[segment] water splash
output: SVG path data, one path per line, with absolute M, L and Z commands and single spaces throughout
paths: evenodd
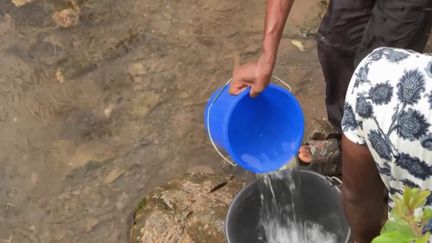
M 336 235 L 325 231 L 324 227 L 314 222 L 306 221 L 302 219 L 303 209 L 303 204 L 301 194 L 301 182 L 300 178 L 294 178 L 293 173 L 279 172 L 262 175 L 264 187 L 260 196 L 261 200 L 261 208 L 260 212 L 261 218 L 260 226 L 262 227 L 264 235 L 261 236 L 261 241 L 269 243 L 287 243 L 294 242 L 299 243 L 314 242 L 333 243 L 337 242 Z M 287 193 L 281 193 L 280 187 L 286 189 Z

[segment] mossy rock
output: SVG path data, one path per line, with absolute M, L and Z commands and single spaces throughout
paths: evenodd
M 153 192 L 148 195 L 139 203 L 134 216 L 134 220 L 130 234 L 131 242 L 136 243 L 205 243 L 225 242 L 224 227 L 225 216 L 230 203 L 235 195 L 245 184 L 237 179 L 207 174 L 197 173 L 195 174 L 189 174 L 184 177 L 172 181 L 160 188 L 156 188 Z

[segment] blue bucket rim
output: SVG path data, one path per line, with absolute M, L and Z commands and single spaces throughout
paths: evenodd
M 227 114 L 225 117 L 225 123 L 228 124 L 224 130 L 224 135 L 228 141 L 225 148 L 228 152 L 233 158 L 236 163 L 242 167 L 257 174 L 261 174 L 266 173 L 280 169 L 284 165 L 294 158 L 295 154 L 291 155 L 287 160 L 285 164 L 283 164 L 278 168 L 273 169 L 264 171 L 258 171 L 252 167 L 245 163 L 234 153 L 233 149 L 230 143 L 230 139 L 228 135 L 228 130 L 229 132 L 230 125 L 229 121 L 232 115 L 234 109 L 239 102 L 247 96 L 248 96 L 250 92 L 250 88 L 247 88 L 239 94 L 233 103 L 228 110 Z M 299 111 L 301 122 L 301 132 L 299 141 L 295 141 L 295 146 L 296 150 L 299 150 L 303 140 L 305 123 L 304 116 L 300 103 L 290 91 L 276 84 L 270 83 L 266 89 L 271 88 L 281 92 L 286 95 L 292 100 L 294 101 L 295 107 Z

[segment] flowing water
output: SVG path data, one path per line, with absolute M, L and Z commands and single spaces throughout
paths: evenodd
M 262 176 L 266 188 L 262 188 L 261 201 L 262 206 L 260 211 L 261 219 L 261 225 L 264 230 L 264 235 L 261 237 L 263 242 L 272 243 L 312 243 L 316 242 L 327 243 L 337 243 L 336 235 L 325 230 L 322 225 L 314 222 L 304 220 L 302 216 L 304 212 L 303 203 L 303 199 L 301 193 L 301 177 L 295 178 L 292 172 L 287 173 L 275 172 L 277 173 L 266 174 Z M 286 189 L 285 195 L 281 189 L 281 188 Z

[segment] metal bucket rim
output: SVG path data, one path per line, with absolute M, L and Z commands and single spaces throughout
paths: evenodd
M 232 212 L 232 206 L 235 201 L 237 201 L 241 194 L 243 194 L 245 190 L 246 190 L 254 184 L 257 183 L 260 178 L 255 179 L 249 183 L 237 193 L 231 202 L 226 215 L 225 222 L 225 237 L 228 243 L 232 243 L 228 237 L 229 233 L 228 226 L 228 219 Z M 325 176 L 314 171 L 303 169 L 294 169 L 295 170 L 300 172 L 303 173 L 303 172 L 311 174 L 311 175 L 316 176 L 322 179 L 330 184 L 331 188 L 334 188 L 338 194 L 342 194 L 340 190 L 337 186 L 333 184 L 330 177 L 326 176 Z M 350 239 L 351 235 L 351 230 L 349 226 L 348 227 L 347 236 L 344 242 L 344 243 L 348 243 Z M 289 171 L 293 171 L 293 169 L 289 169 L 284 171 L 282 172 L 285 173 Z

